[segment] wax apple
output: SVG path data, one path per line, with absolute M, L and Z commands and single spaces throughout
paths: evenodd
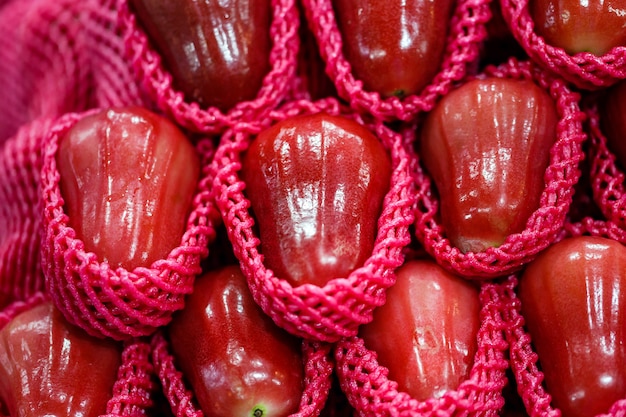
M 286 279 L 294 285 L 309 283 L 322 286 L 330 279 L 347 277 L 350 272 L 361 266 L 371 254 L 377 230 L 377 221 L 384 197 L 389 187 L 391 171 L 390 159 L 380 141 L 368 130 L 350 119 L 321 113 L 315 115 L 295 117 L 279 123 L 258 135 L 244 157 L 242 175 L 247 187 L 245 191 L 257 220 L 265 265 L 279 277 Z
M 480 307 L 478 289 L 468 282 L 448 272 L 431 260 L 413 260 L 398 269 L 396 284 L 388 290 L 386 303 L 375 310 L 373 320 L 360 328 L 359 334 L 364 340 L 365 346 L 377 353 L 378 362 L 389 369 L 389 379 L 398 382 L 398 389 L 421 401 L 442 396 L 446 391 L 456 389 L 469 375 L 477 348 L 477 334 L 480 322 L 479 313 Z
M 137 266 L 149 267 L 153 261 L 166 257 L 172 249 L 180 245 L 191 203 L 199 176 L 199 160 L 192 145 L 179 129 L 166 119 L 139 107 L 130 107 L 104 111 L 84 118 L 71 128 L 61 140 L 56 158 L 60 179 L 60 186 L 69 222 L 85 245 L 85 249 L 95 253 L 114 267 L 120 266 L 131 269 Z
M 565 417 L 578 417 L 598 415 L 609 411 L 609 407 L 617 400 L 626 397 L 626 329 L 624 325 L 626 317 L 626 248 L 614 240 L 596 237 L 577 237 L 564 240 L 552 246 L 529 265 L 520 279 L 519 292 L 523 315 L 545 377 L 545 385 L 553 400 L 552 405 L 560 409 Z
M 626 168 L 626 119 L 624 116 L 626 113 L 626 82 L 620 82 L 604 91 L 606 93 L 600 102 L 600 122 L 602 131 L 606 137 L 607 141 L 607 147 L 615 154 L 618 163 L 623 169 Z
M 185 308 L 175 316 L 168 328 L 169 337 L 176 362 L 189 382 L 205 415 L 213 417 L 224 416 L 242 416 L 253 417 L 286 416 L 297 411 L 304 384 L 304 368 L 299 339 L 292 336 L 274 324 L 255 303 L 248 289 L 245 278 L 238 266 L 229 266 L 206 274 L 198 279 L 192 295 L 187 298 Z
M 111 340 L 93 338 L 80 329 L 68 323 L 57 309 L 50 303 L 46 302 L 18 315 L 0 331 L 0 402 L 4 403 L 11 417 L 35 417 L 44 416 L 57 417 L 74 416 L 95 417 L 105 414 L 107 401 L 112 397 L 112 389 L 117 377 L 117 372 L 120 365 L 122 348 L 120 344 Z
M 395 96 L 402 97 L 420 92 L 435 76 L 441 64 L 446 44 L 446 38 L 454 0 L 417 0 L 403 1 L 397 0 L 382 2 L 354 0 L 333 0 L 338 25 L 342 35 L 344 53 L 351 66 L 356 78 L 363 81 L 366 90 L 379 92 L 384 97 Z
M 613 47 L 626 45 L 626 0 L 529 0 L 529 10 L 535 24 L 535 31 L 550 45 L 562 48 L 569 53 L 590 52 L 599 56 L 603 55 L 610 51 Z
M 545 185 L 544 175 L 549 162 L 550 149 L 556 139 L 557 116 L 554 103 L 550 96 L 531 81 L 494 78 L 469 81 L 446 96 L 426 118 L 421 135 L 421 161 L 431 176 L 439 193 L 441 221 L 451 242 L 463 252 L 476 252 L 502 244 L 508 235 L 524 230 L 528 218 L 539 206 L 539 200 Z
M 203 107 L 214 106 L 225 112 L 240 102 L 254 99 L 260 90 L 263 78 L 270 70 L 269 56 L 271 48 L 270 30 L 271 16 L 271 2 L 267 0 L 227 0 L 223 1 L 191 0 L 176 2 L 165 0 L 130 0 L 133 10 L 172 75 L 174 86 L 183 92 L 188 100 L 197 102 Z

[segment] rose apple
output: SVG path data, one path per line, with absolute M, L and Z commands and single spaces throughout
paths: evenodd
M 199 161 L 194 148 L 180 130 L 166 119 L 139 107 L 130 107 L 103 111 L 86 117 L 75 124 L 61 140 L 56 158 L 60 179 L 60 187 L 70 225 L 84 243 L 86 250 L 97 254 L 114 267 L 120 266 L 131 269 L 137 266 L 149 266 L 156 260 L 166 257 L 172 249 L 180 244 L 199 174 Z
M 441 64 L 445 48 L 449 23 L 455 1 L 451 0 L 396 0 L 383 2 L 354 0 L 333 0 L 337 23 L 342 34 L 343 50 L 356 78 L 362 81 L 366 90 L 379 92 L 383 97 L 395 96 L 402 97 L 418 93 L 433 79 Z
M 434 181 L 439 194 L 441 221 L 451 242 L 463 252 L 484 250 L 502 244 L 508 235 L 524 230 L 528 218 L 539 206 L 539 200 L 545 186 L 544 175 L 549 163 L 550 148 L 556 140 L 557 115 L 554 102 L 548 94 L 531 81 L 495 78 L 487 78 L 469 81 L 443 98 L 425 120 L 421 134 L 421 160 Z
M 604 238 L 583 236 L 567 239 L 555 244 L 530 263 L 520 279 L 519 290 L 522 313 L 539 359 L 540 366 L 544 374 L 547 392 L 552 396 L 552 405 L 562 410 L 563 416 L 574 417 L 592 416 L 607 412 L 614 402 L 626 396 L 626 295 L 626 248 L 616 241 Z
M 407 263 L 397 270 L 397 283 L 388 290 L 386 303 L 374 311 L 373 321 L 361 327 L 359 335 L 363 338 L 366 347 L 376 352 L 378 363 L 389 369 L 389 379 L 398 382 L 398 389 L 421 401 L 442 396 L 446 391 L 456 389 L 461 382 L 468 378 L 477 348 L 477 334 L 480 322 L 479 290 L 467 281 L 448 272 L 432 260 L 415 260 Z
M 270 69 L 269 55 L 272 46 L 270 37 L 271 5 L 270 0 L 226 0 L 220 1 L 198 0 L 187 0 L 182 2 L 163 0 L 130 0 L 132 8 L 154 46 L 161 55 L 165 65 L 172 75 L 174 86 L 184 93 L 187 99 L 197 102 L 202 107 L 214 106 L 225 112 L 240 102 L 254 99 L 261 87 L 263 79 Z
M 111 340 L 93 338 L 80 329 L 67 322 L 59 311 L 48 301 L 19 314 L 0 330 L 0 402 L 4 403 L 11 417 L 72 416 L 96 417 L 105 414 L 107 401 L 111 398 L 113 388 L 121 361 L 122 345 Z
M 287 279 L 294 285 L 310 283 L 322 286 L 330 279 L 344 277 L 364 263 L 371 254 L 377 231 L 377 221 L 384 197 L 389 187 L 391 171 L 390 159 L 378 138 L 364 127 L 347 118 L 320 113 L 291 118 L 275 125 L 258 135 L 244 156 L 242 178 L 247 184 L 246 192 L 257 220 L 265 265 L 279 277 Z
M 622 81 L 605 90 L 605 94 L 601 100 L 600 107 L 600 123 L 601 129 L 607 140 L 607 147 L 615 154 L 618 163 L 623 169 L 626 168 L 626 119 L 624 116 L 626 113 L 626 82 Z
M 213 417 L 224 416 L 245 416 L 249 417 L 286 416 L 298 410 L 304 382 L 304 367 L 300 340 L 281 329 L 255 304 L 244 277 L 238 266 L 229 266 L 210 272 L 197 279 L 194 291 L 187 299 L 185 308 L 175 315 L 167 330 L 175 360 L 192 387 L 196 398 L 205 415 Z
M 562 48 L 569 54 L 574 54 L 582 52 L 590 52 L 598 56 L 604 55 L 614 47 L 626 45 L 626 1 L 622 0 L 529 0 L 529 11 L 535 24 L 535 31 L 550 45 Z

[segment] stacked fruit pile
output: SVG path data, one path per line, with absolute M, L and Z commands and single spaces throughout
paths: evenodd
M 626 125 L 622 112 L 626 89 L 626 6 L 617 1 L 461 0 L 367 2 L 360 0 L 159 1 L 155 0 L 0 0 L 0 219 L 0 416 L 281 416 L 626 415 L 625 253 L 626 229 L 625 149 L 621 142 Z

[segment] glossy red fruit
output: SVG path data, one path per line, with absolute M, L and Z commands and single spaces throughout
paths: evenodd
M 607 147 L 615 154 L 618 163 L 623 169 L 626 168 L 626 142 L 624 139 L 626 136 L 626 117 L 623 116 L 626 114 L 626 82 L 620 82 L 606 90 L 606 94 L 601 101 L 600 112 L 600 122 L 602 131 L 606 137 L 607 141 Z
M 213 417 L 240 416 L 256 417 L 285 416 L 298 411 L 304 380 L 304 368 L 299 339 L 292 336 L 274 324 L 255 303 L 250 293 L 244 276 L 238 266 L 229 266 L 206 274 L 197 280 L 193 293 L 187 298 L 185 308 L 176 315 L 168 328 L 169 337 L 176 362 L 193 389 L 196 398 L 205 415 Z
M 606 54 L 615 46 L 626 46 L 626 1 L 622 0 L 529 0 L 529 10 L 535 25 L 535 32 L 543 37 L 547 44 L 562 48 L 570 54 L 582 52 L 590 52 L 599 56 Z
M 361 266 L 371 254 L 377 231 L 377 222 L 385 195 L 389 187 L 391 171 L 390 159 L 380 141 L 364 127 L 349 119 L 321 113 L 288 119 L 273 126 L 260 134 L 252 143 L 243 160 L 242 179 L 247 183 L 246 192 L 258 223 L 265 266 L 273 270 L 277 277 L 286 279 L 293 285 L 309 283 L 322 286 L 332 278 L 345 278 L 355 269 Z
M 572 417 L 592 416 L 608 412 L 611 405 L 619 399 L 626 397 L 626 326 L 626 248 L 614 240 L 597 237 L 577 237 L 564 240 L 550 247 L 528 266 L 521 278 L 518 291 L 524 317 L 544 375 L 546 389 L 553 399 L 552 405 L 562 410 L 563 416 Z
M 448 94 L 426 118 L 421 135 L 420 159 L 433 179 L 439 194 L 441 221 L 451 242 L 463 252 L 477 252 L 502 244 L 508 235 L 524 230 L 528 218 L 539 206 L 539 199 L 545 186 L 544 175 L 549 162 L 550 148 L 556 140 L 557 115 L 554 102 L 548 94 L 531 81 L 494 78 L 470 81 Z
M 453 0 L 417 0 L 403 1 L 397 0 L 382 2 L 354 0 L 333 0 L 337 23 L 342 34 L 344 54 L 351 65 L 355 78 L 363 81 L 365 90 L 375 91 L 386 97 L 395 96 L 402 97 L 418 93 L 433 79 L 440 67 L 446 45 L 446 38 L 454 4 Z
M 109 339 L 97 339 L 86 334 L 83 330 L 68 323 L 57 309 L 50 303 L 46 302 L 18 315 L 0 331 L 0 402 L 4 403 L 11 417 L 68 416 L 96 417 L 105 414 L 107 401 L 112 397 L 112 389 L 117 377 L 118 368 L 121 364 L 122 345 Z
M 155 48 L 160 53 L 165 65 L 172 75 L 174 86 L 183 92 L 188 100 L 198 102 L 201 107 L 214 106 L 225 112 L 240 102 L 254 99 L 260 90 L 263 79 L 270 69 L 269 55 L 272 45 L 270 36 L 271 4 L 270 0 L 224 0 L 220 1 L 190 0 L 179 2 L 164 0 L 129 0 L 132 8 Z
M 56 158 L 60 179 L 60 187 L 71 226 L 85 245 L 85 249 L 94 253 L 114 267 L 120 266 L 130 269 L 139 266 L 149 267 L 155 260 L 165 258 L 172 249 L 180 245 L 191 203 L 199 176 L 199 160 L 192 145 L 180 130 L 166 119 L 139 107 L 130 107 L 104 111 L 84 118 L 71 128 L 61 140 Z
M 421 401 L 442 396 L 446 391 L 456 389 L 469 375 L 477 348 L 477 334 L 480 323 L 479 313 L 480 309 L 479 290 L 467 281 L 448 272 L 432 260 L 415 260 L 407 263 L 397 270 L 397 282 L 387 292 L 387 302 L 375 310 L 373 320 L 360 328 L 359 336 L 363 338 L 366 347 L 376 352 L 379 364 L 389 369 L 389 379 L 398 382 L 398 389 Z

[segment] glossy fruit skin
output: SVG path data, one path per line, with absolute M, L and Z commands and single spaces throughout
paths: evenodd
M 624 116 L 626 113 L 626 82 L 620 82 L 607 89 L 605 95 L 600 102 L 600 124 L 602 132 L 606 137 L 607 143 L 607 147 L 615 154 L 618 163 L 623 169 L 626 168 L 626 142 L 624 138 L 626 135 L 626 119 Z
M 194 148 L 182 132 L 166 119 L 139 107 L 130 107 L 108 110 L 85 117 L 76 123 L 61 140 L 56 158 L 60 179 L 60 187 L 70 225 L 84 243 L 87 251 L 93 252 L 113 267 L 120 266 L 129 269 L 139 266 L 149 267 L 152 262 L 166 257 L 172 249 L 180 245 L 199 175 L 199 160 Z
M 315 115 L 295 117 L 276 124 L 257 136 L 244 156 L 241 176 L 247 186 L 246 193 L 258 224 L 264 263 L 277 277 L 287 279 L 293 286 L 308 283 L 322 286 L 334 278 L 345 278 L 371 255 L 377 231 L 377 223 L 385 194 L 389 188 L 391 172 L 390 158 L 380 141 L 364 127 L 347 118 L 320 113 Z
M 420 153 L 421 161 L 432 178 L 439 193 L 441 221 L 452 244 L 464 252 L 477 252 L 502 244 L 508 235 L 524 230 L 528 218 L 539 206 L 539 200 L 545 186 L 544 175 L 549 162 L 550 149 L 556 140 L 557 116 L 554 103 L 550 96 L 532 81 L 494 78 L 470 81 L 448 94 L 426 118 L 421 134 Z
M 547 391 L 553 398 L 552 405 L 561 409 L 564 417 L 577 417 L 590 416 L 606 413 L 614 402 L 626 396 L 626 329 L 624 325 L 626 317 L 626 274 L 626 248 L 614 240 L 586 236 L 566 239 L 550 247 L 528 266 L 520 279 L 518 293 L 524 318 L 543 372 Z
M 448 28 L 454 4 L 454 0 L 415 0 L 403 1 L 397 0 L 382 2 L 355 0 L 333 0 L 337 23 L 342 34 L 344 55 L 351 65 L 355 78 L 363 81 L 366 91 L 375 91 L 384 97 L 397 96 L 402 97 L 418 93 L 430 82 L 438 71 L 442 61 L 445 48 Z
M 187 299 L 185 308 L 176 315 L 168 328 L 170 343 L 177 364 L 189 382 L 205 415 L 213 417 L 237 415 L 251 417 L 284 416 L 297 412 L 304 382 L 304 369 L 300 340 L 275 325 L 255 303 L 248 289 L 245 278 L 238 266 L 227 266 L 218 270 L 209 272 L 197 279 L 194 291 Z
M 562 48 L 569 54 L 575 54 L 581 52 L 590 52 L 598 56 L 606 54 L 615 46 L 626 46 L 626 0 L 529 0 L 529 11 L 534 22 L 536 33 L 543 37 L 547 44 Z
M 389 369 L 389 379 L 398 382 L 398 389 L 409 394 L 419 401 L 441 397 L 446 391 L 456 389 L 469 375 L 477 348 L 477 334 L 480 323 L 480 306 L 478 289 L 467 281 L 448 272 L 430 259 L 409 261 L 397 270 L 397 281 L 387 292 L 386 303 L 375 310 L 373 320 L 360 328 L 359 336 L 363 338 L 366 347 L 376 352 L 379 364 Z
M 106 402 L 111 398 L 113 386 L 117 378 L 117 372 L 121 362 L 122 344 L 108 339 L 97 339 L 86 334 L 83 330 L 68 323 L 57 309 L 50 302 L 46 302 L 18 315 L 0 331 L 0 402 L 4 402 L 11 417 L 68 416 L 96 417 L 106 413 Z
M 162 0 L 129 0 L 132 8 L 155 48 L 160 54 L 166 67 L 172 75 L 174 87 L 183 92 L 188 100 L 197 102 L 202 107 L 216 107 L 225 113 L 240 102 L 254 99 L 260 90 L 263 79 L 270 69 L 269 55 L 272 45 L 270 36 L 271 12 L 271 0 L 188 0 L 181 2 Z

